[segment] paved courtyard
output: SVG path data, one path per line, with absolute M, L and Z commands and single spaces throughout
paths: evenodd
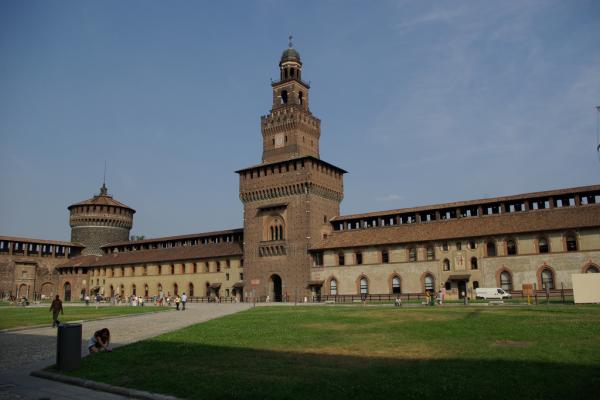
M 49 327 L 27 329 L 0 333 L 0 400 L 13 399 L 41 400 L 46 399 L 124 399 L 123 397 L 59 383 L 29 376 L 30 371 L 42 369 L 55 363 L 56 355 L 56 328 L 51 328 L 51 316 L 49 312 Z M 176 311 L 146 314 L 84 322 L 82 336 L 82 355 L 88 354 L 85 348 L 87 341 L 96 330 L 106 327 L 111 330 L 111 342 L 113 348 L 149 338 L 171 331 L 250 308 L 251 304 L 188 304 L 186 311 Z M 69 307 L 65 307 L 65 313 L 69 312 Z

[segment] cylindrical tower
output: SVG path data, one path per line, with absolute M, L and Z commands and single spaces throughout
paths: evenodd
M 70 212 L 71 242 L 80 243 L 86 246 L 82 253 L 85 255 L 91 254 L 98 255 L 102 255 L 101 246 L 109 243 L 126 241 L 129 240 L 129 234 L 132 227 L 135 210 L 115 200 L 109 194 L 104 183 L 99 194 L 90 199 L 68 206 Z

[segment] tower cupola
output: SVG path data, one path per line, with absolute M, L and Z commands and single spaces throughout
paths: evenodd
M 299 52 L 293 47 L 291 35 L 288 48 L 283 51 L 279 64 L 280 74 L 280 79 L 272 84 L 273 96 L 271 114 L 261 117 L 261 128 L 263 135 L 263 162 L 272 162 L 309 155 L 318 158 L 319 154 L 320 120 L 312 115 L 309 109 L 309 95 L 310 85 L 302 80 L 302 64 Z

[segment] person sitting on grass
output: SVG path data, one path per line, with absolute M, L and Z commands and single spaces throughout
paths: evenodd
M 105 351 L 109 352 L 113 351 L 109 348 L 110 338 L 110 333 L 107 328 L 103 328 L 102 330 L 96 331 L 90 339 L 88 343 L 88 350 L 90 354 L 97 353 L 101 351 Z

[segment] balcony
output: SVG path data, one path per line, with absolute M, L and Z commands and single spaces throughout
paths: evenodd
M 259 245 L 258 252 L 260 257 L 271 257 L 286 256 L 288 251 L 288 246 L 286 241 L 262 241 Z

